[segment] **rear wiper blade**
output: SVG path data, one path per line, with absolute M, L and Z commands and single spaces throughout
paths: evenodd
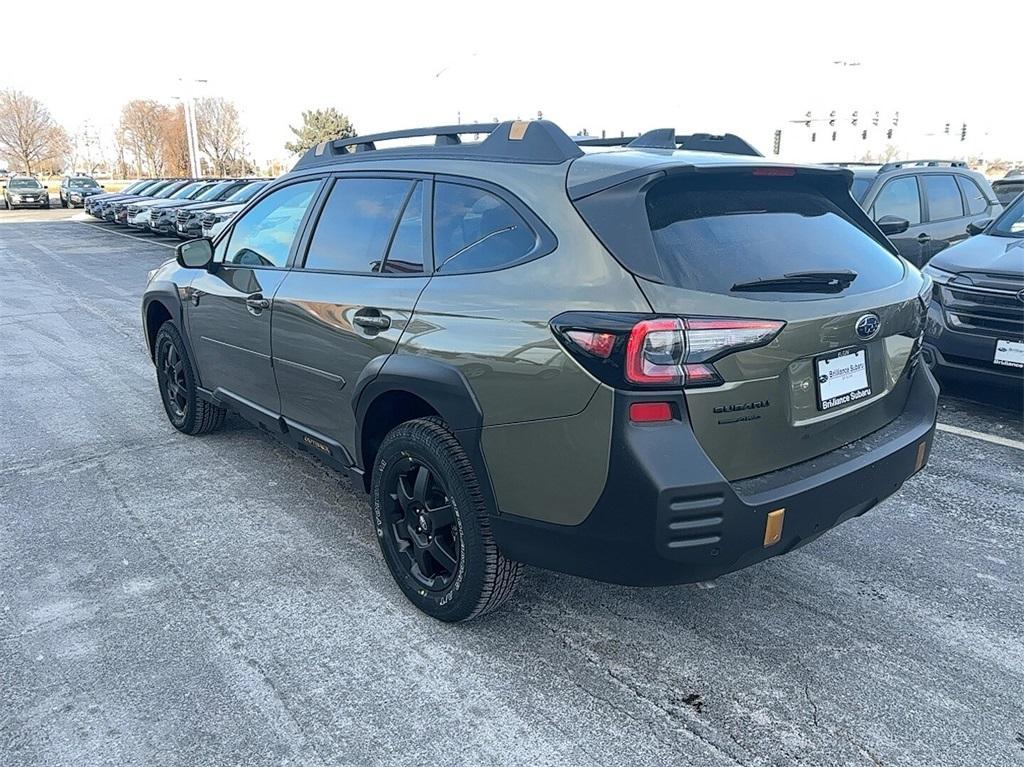
M 730 290 L 747 292 L 760 291 L 827 292 L 840 292 L 850 285 L 857 277 L 857 273 L 851 270 L 839 270 L 837 271 L 812 271 L 788 273 L 780 277 L 768 278 L 734 284 Z

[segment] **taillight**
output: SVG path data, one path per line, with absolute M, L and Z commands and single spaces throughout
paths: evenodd
M 767 344 L 777 336 L 786 323 L 780 321 L 737 318 L 703 317 L 653 317 L 631 314 L 570 313 L 555 318 L 551 324 L 554 331 L 581 364 L 602 381 L 616 387 L 637 388 L 661 387 L 665 388 L 715 386 L 725 382 L 712 363 L 730 353 Z

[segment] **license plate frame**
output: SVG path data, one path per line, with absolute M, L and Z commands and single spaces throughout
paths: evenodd
M 1024 368 L 1024 341 L 1019 341 L 1011 339 L 997 339 L 993 354 L 993 364 L 1013 369 L 1020 369 Z M 1015 358 L 1021 357 L 1022 361 L 1018 362 Z
M 813 362 L 813 372 L 815 381 L 816 403 L 819 412 L 828 412 L 856 402 L 870 398 L 873 394 L 867 348 L 858 346 L 845 348 L 814 357 Z M 830 376 L 826 375 L 833 361 L 849 357 L 848 363 L 855 368 L 850 373 L 841 377 L 848 379 L 845 383 L 830 380 Z

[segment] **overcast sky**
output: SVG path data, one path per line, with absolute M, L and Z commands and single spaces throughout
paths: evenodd
M 774 129 L 783 128 L 783 155 L 797 160 L 838 159 L 885 142 L 881 135 L 898 109 L 901 119 L 892 142 L 909 153 L 978 154 L 1024 159 L 1024 69 L 1020 62 L 1024 2 L 991 2 L 971 8 L 962 4 L 876 2 L 838 3 L 735 2 L 611 3 L 565 3 L 518 0 L 495 3 L 382 2 L 362 5 L 300 1 L 235 4 L 185 1 L 128 3 L 99 0 L 95 2 L 6 3 L 0 15 L 5 48 L 0 87 L 16 87 L 42 100 L 72 134 L 88 119 L 108 139 L 122 104 L 133 97 L 171 101 L 185 92 L 179 78 L 208 80 L 196 93 L 225 96 L 240 107 L 251 154 L 258 162 L 287 157 L 283 145 L 304 108 L 333 106 L 349 114 L 360 133 L 406 127 L 535 116 L 538 110 L 571 133 L 583 128 L 610 135 L 672 125 L 680 131 L 736 132 L 769 154 Z M 839 112 L 839 144 L 829 144 L 831 128 L 816 122 L 817 144 L 809 144 L 809 129 L 788 122 L 806 114 L 825 121 L 832 108 Z M 881 124 L 868 142 L 857 142 L 877 109 Z M 858 128 L 848 126 L 853 109 L 861 113 Z M 968 142 L 958 142 L 962 123 L 968 125 Z M 943 136 L 946 121 L 955 136 Z

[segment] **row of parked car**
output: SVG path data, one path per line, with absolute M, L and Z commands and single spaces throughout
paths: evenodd
M 233 216 L 269 182 L 267 178 L 198 179 L 163 178 L 136 181 L 117 193 L 102 193 L 101 189 L 84 196 L 82 202 L 85 211 L 96 218 L 140 230 L 187 239 L 215 236 Z

